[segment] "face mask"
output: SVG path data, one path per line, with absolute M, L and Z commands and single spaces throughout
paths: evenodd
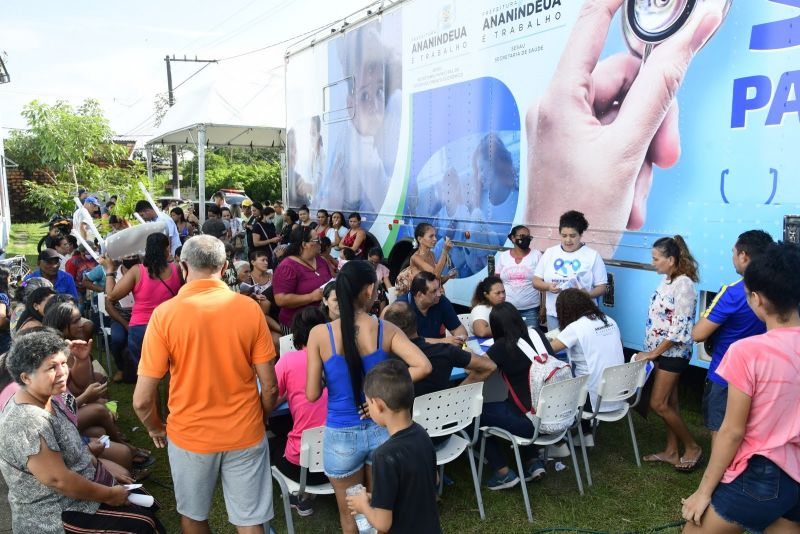
M 523 236 L 523 237 L 516 238 L 515 243 L 520 249 L 525 250 L 529 250 L 531 241 L 532 241 L 532 237 L 530 236 Z

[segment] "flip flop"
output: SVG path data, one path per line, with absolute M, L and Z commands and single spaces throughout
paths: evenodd
M 697 458 L 693 460 L 687 460 L 683 457 L 681 457 L 678 463 L 674 465 L 675 470 L 679 472 L 686 473 L 690 473 L 694 471 L 698 466 L 703 459 L 703 452 L 701 451 Z
M 141 482 L 149 477 L 151 473 L 150 469 L 146 468 L 134 468 L 131 474 L 131 478 L 136 482 Z
M 655 453 L 642 457 L 644 462 L 649 463 L 666 463 L 675 466 L 675 463 L 663 457 L 656 453 Z

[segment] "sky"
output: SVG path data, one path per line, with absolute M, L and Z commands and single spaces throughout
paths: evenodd
M 98 99 L 116 135 L 145 139 L 156 131 L 153 122 L 154 104 L 157 94 L 167 92 L 165 55 L 206 59 L 226 58 L 255 50 L 299 35 L 351 14 L 366 6 L 371 0 L 203 0 L 144 1 L 133 3 L 90 0 L 79 2 L 34 2 L 18 0 L 4 0 L 0 13 L 0 53 L 5 52 L 11 83 L 0 85 L 0 135 L 7 137 L 11 128 L 26 128 L 25 119 L 19 114 L 24 105 L 35 99 L 49 103 L 64 100 L 77 106 L 86 98 Z M 270 79 L 270 71 L 281 70 L 286 43 L 266 50 L 223 61 L 221 69 L 209 68 L 177 87 L 204 64 L 172 62 L 172 73 L 176 99 L 222 70 L 239 74 L 255 81 Z

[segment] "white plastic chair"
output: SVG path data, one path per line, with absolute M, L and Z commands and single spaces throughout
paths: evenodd
M 436 462 L 439 467 L 439 494 L 443 491 L 444 465 L 456 459 L 465 451 L 469 460 L 480 518 L 485 519 L 480 485 L 472 449 L 477 442 L 479 421 L 483 405 L 483 382 L 479 382 L 460 386 L 420 396 L 415 399 L 412 415 L 414 421 L 421 425 L 432 438 L 436 437 L 449 436 L 449 440 L 436 453 Z M 473 436 L 471 440 L 463 430 L 472 424 L 474 425 Z
M 280 355 L 282 356 L 284 353 L 296 350 L 294 345 L 293 334 L 289 334 L 280 337 L 279 341 L 279 345 Z
M 598 392 L 598 399 L 597 406 L 593 406 L 594 412 L 582 411 L 582 419 L 591 422 L 593 434 L 596 438 L 596 430 L 600 421 L 607 422 L 616 422 L 627 416 L 634 453 L 637 466 L 641 467 L 638 446 L 631 414 L 631 409 L 637 406 L 641 397 L 641 392 L 646 380 L 646 368 L 647 360 L 641 360 L 609 367 L 603 371 Z M 609 412 L 599 412 L 602 402 L 626 401 L 635 396 L 634 402 L 630 403 L 626 402 L 620 409 Z M 584 461 L 588 485 L 593 485 L 587 456 L 584 453 Z
M 295 492 L 298 496 L 306 493 L 318 495 L 327 495 L 335 493 L 330 483 L 319 485 L 306 485 L 307 473 L 323 472 L 323 444 L 324 426 L 304 430 L 301 437 L 300 462 L 301 470 L 300 481 L 295 481 L 286 476 L 275 466 L 271 467 L 273 477 L 280 487 L 288 533 L 294 534 L 294 529 L 290 503 L 290 494 Z
M 461 323 L 466 329 L 469 336 L 473 336 L 472 323 L 471 314 L 466 313 L 464 314 L 458 314 L 458 318 Z
M 96 293 L 97 301 L 97 309 L 100 322 L 100 328 L 103 338 L 106 357 L 107 371 L 109 377 L 113 375 L 111 364 L 110 349 L 109 339 L 111 335 L 110 323 L 111 319 L 106 310 L 106 293 Z
M 536 410 L 536 414 L 533 418 L 534 432 L 532 438 L 520 438 L 501 428 L 495 427 L 482 427 L 478 480 L 482 478 L 483 461 L 487 436 L 492 436 L 507 440 L 511 443 L 513 448 L 528 520 L 533 521 L 531 509 L 519 447 L 533 445 L 548 446 L 566 438 L 569 448 L 579 492 L 583 495 L 583 486 L 571 433 L 571 429 L 577 427 L 581 446 L 585 448 L 578 417 L 585 402 L 587 392 L 586 385 L 589 376 L 587 375 L 546 385 L 542 388 Z M 565 430 L 551 434 L 540 434 L 541 424 L 569 425 Z
M 392 288 L 387 289 L 386 293 L 388 304 L 389 305 L 393 304 L 397 299 L 398 298 L 397 289 L 394 287 L 390 287 Z

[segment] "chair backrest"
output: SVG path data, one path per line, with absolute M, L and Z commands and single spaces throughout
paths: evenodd
M 293 334 L 289 334 L 280 337 L 279 342 L 280 355 L 283 355 L 284 353 L 296 350 L 294 345 Z
M 598 396 L 604 401 L 619 401 L 626 400 L 636 394 L 638 388 L 643 387 L 646 376 L 646 372 L 645 367 L 648 360 L 641 360 L 613 366 L 606 368 L 602 374 L 598 391 Z
M 572 424 L 580 410 L 582 410 L 586 400 L 588 375 L 578 377 L 547 384 L 541 390 L 536 410 L 536 415 L 541 421 L 541 425 L 554 426 L 568 426 Z
M 464 314 L 459 314 L 458 317 L 461 323 L 466 329 L 469 336 L 473 335 L 471 314 L 466 313 Z
M 483 403 L 483 382 L 479 382 L 442 390 L 415 398 L 412 414 L 413 420 L 422 426 L 431 437 L 446 436 L 462 430 L 471 424 L 475 418 L 481 415 Z
M 104 292 L 96 293 L 97 301 L 97 307 L 99 315 L 107 315 L 106 306 L 106 295 Z
M 323 472 L 323 444 L 324 426 L 304 430 L 301 435 L 300 466 L 306 468 L 310 472 Z

